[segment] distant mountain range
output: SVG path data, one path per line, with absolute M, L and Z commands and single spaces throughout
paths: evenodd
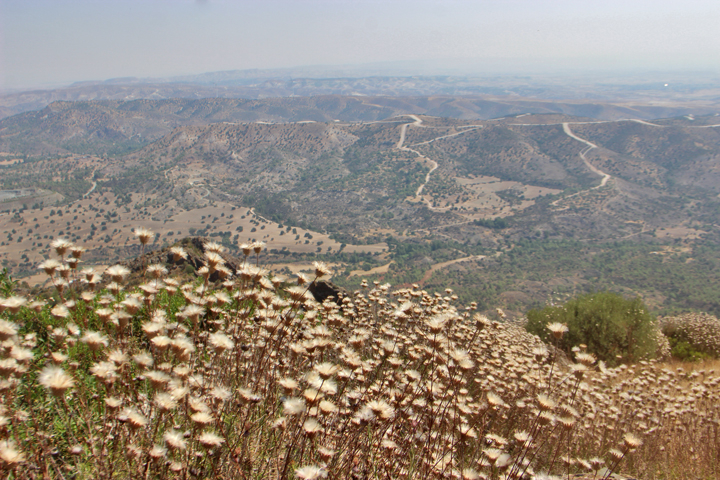
M 198 75 L 157 79 L 121 78 L 95 82 L 80 82 L 60 88 L 13 92 L 0 95 L 0 118 L 28 111 L 39 110 L 56 101 L 85 101 L 108 100 L 117 101 L 219 98 L 250 99 L 336 95 L 364 97 L 390 96 L 394 97 L 463 96 L 508 104 L 507 114 L 516 113 L 515 107 L 526 113 L 568 113 L 585 115 L 593 109 L 597 118 L 616 119 L 615 115 L 646 119 L 691 113 L 701 115 L 720 111 L 720 87 L 715 79 L 702 76 L 659 75 L 655 77 L 591 77 L 485 76 L 477 77 L 442 75 L 378 75 L 384 69 L 353 69 L 305 68 L 296 69 L 214 72 Z M 474 118 L 486 119 L 493 111 L 479 111 L 472 109 L 467 114 Z M 606 107 L 619 112 L 603 112 Z

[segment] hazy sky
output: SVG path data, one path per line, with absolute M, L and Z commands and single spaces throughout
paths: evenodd
M 692 70 L 720 71 L 720 0 L 459 0 L 15 0 L 0 0 L 0 87 L 19 88 L 131 76 L 141 77 L 181 75 L 225 70 L 410 61 L 419 60 L 450 61 L 467 68 L 468 73 L 483 72 L 483 66 L 501 64 L 517 69 L 546 67 L 580 71 L 617 69 Z

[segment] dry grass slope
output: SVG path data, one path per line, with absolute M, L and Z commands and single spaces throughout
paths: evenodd
M 103 272 L 78 272 L 82 249 L 58 240 L 53 244 L 59 258 L 42 264 L 58 291 L 55 299 L 46 302 L 5 294 L 0 306 L 0 468 L 6 478 L 340 478 L 347 479 L 422 478 L 488 479 L 566 478 L 577 473 L 604 479 L 619 469 L 645 479 L 718 478 L 720 405 L 718 401 L 720 378 L 713 370 L 683 371 L 650 361 L 611 370 L 581 351 L 572 362 L 559 362 L 552 349 L 517 326 L 491 321 L 453 303 L 452 291 L 433 294 L 413 288 L 394 290 L 388 285 L 372 284 L 337 303 L 318 304 L 308 293 L 309 283 L 328 274 L 325 264 L 315 264 L 315 279 L 300 276 L 294 285 L 284 284 L 256 264 L 262 243 L 243 246 L 244 262 L 232 271 L 225 265 L 220 244 L 204 244 L 204 263 L 196 282 L 181 284 L 168 276 L 165 264 L 144 264 L 143 283 L 135 288 L 126 283 L 130 269 L 114 265 Z M 137 237 L 144 246 L 151 234 L 138 228 Z M 175 261 L 187 253 L 179 247 L 172 251 Z M 562 336 L 562 326 L 552 326 L 552 331 Z

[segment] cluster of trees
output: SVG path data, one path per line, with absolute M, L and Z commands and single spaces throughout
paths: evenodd
M 494 229 L 504 229 L 509 227 L 511 223 L 507 218 L 497 217 L 493 219 L 479 219 L 474 221 L 474 225 Z

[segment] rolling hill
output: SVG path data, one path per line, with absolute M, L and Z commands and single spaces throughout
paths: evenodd
M 717 270 L 720 208 L 720 120 L 712 114 L 649 120 L 604 120 L 562 113 L 515 114 L 484 120 L 479 112 L 501 108 L 484 100 L 449 97 L 402 98 L 325 96 L 258 100 L 211 99 L 196 100 L 57 102 L 38 112 L 27 112 L 0 121 L 0 146 L 4 156 L 2 187 L 8 193 L 0 220 L 5 237 L 0 248 L 4 265 L 25 276 L 48 254 L 48 241 L 65 235 L 92 248 L 88 257 L 98 264 L 132 253 L 130 228 L 141 226 L 154 229 L 158 246 L 178 235 L 212 235 L 236 250 L 243 241 L 263 240 L 275 251 L 263 260 L 288 272 L 320 255 L 333 263 L 337 282 L 349 285 L 364 276 L 397 283 L 421 283 L 428 287 L 450 284 L 464 300 L 519 309 L 587 289 L 608 288 L 645 296 L 657 309 L 710 305 L 707 290 L 720 284 Z M 662 270 L 674 282 L 658 282 L 656 276 Z M 112 252 L 102 249 L 110 242 L 124 246 Z M 639 278 L 627 270 L 629 264 L 644 274 Z M 705 286 L 696 288 L 703 274 Z

